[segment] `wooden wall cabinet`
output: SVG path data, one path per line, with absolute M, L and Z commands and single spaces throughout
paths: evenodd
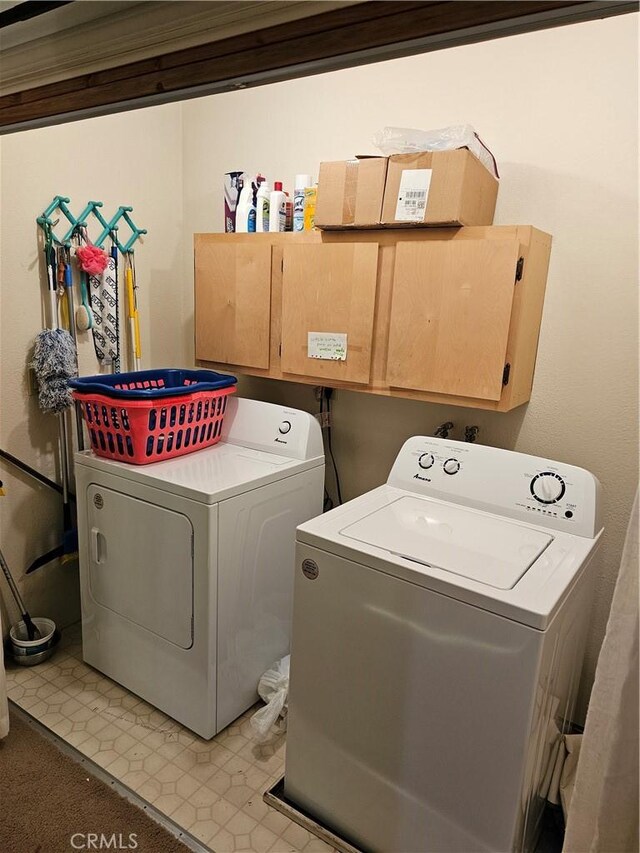
M 269 369 L 270 364 L 272 248 L 269 244 L 214 242 L 201 244 L 195 256 L 195 318 L 197 349 L 197 357 L 204 360 L 253 368 Z
M 316 378 L 326 385 L 335 380 L 368 385 L 371 377 L 371 358 L 377 274 L 378 247 L 375 243 L 341 243 L 286 246 L 283 251 L 281 351 L 281 368 L 283 373 Z M 308 336 L 310 332 L 347 334 L 348 351 L 346 360 L 322 360 L 308 356 Z
M 521 248 L 515 240 L 506 239 L 428 242 L 405 244 L 396 247 L 389 334 L 389 347 L 386 377 L 390 386 L 498 401 L 502 395 L 503 377 L 518 263 Z
M 196 234 L 195 242 L 196 360 L 203 366 L 278 379 L 506 412 L 528 401 L 531 392 L 551 244 L 550 236 L 530 226 L 488 226 L 482 227 L 275 234 Z M 338 333 L 347 335 L 347 356 L 343 362 L 308 357 L 308 332 Z

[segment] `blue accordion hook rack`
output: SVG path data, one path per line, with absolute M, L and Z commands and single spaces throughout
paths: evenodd
M 43 231 L 48 242 L 60 245 L 69 245 L 72 237 L 81 228 L 86 226 L 89 217 L 93 217 L 103 229 L 93 244 L 101 247 L 107 237 L 111 236 L 119 251 L 124 254 L 131 251 L 134 244 L 148 230 L 139 228 L 130 216 L 134 208 L 125 205 L 118 207 L 112 218 L 108 221 L 102 214 L 103 201 L 89 201 L 79 216 L 75 217 L 68 207 L 71 199 L 59 195 L 54 197 L 52 201 L 36 221 Z M 65 218 L 70 225 L 61 238 L 53 231 L 61 217 L 51 218 L 57 212 Z M 124 243 L 118 239 L 118 229 L 121 222 L 125 223 L 131 231 L 131 235 Z

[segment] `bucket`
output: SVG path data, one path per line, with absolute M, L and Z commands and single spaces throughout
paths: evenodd
M 51 657 L 61 637 L 60 633 L 51 619 L 36 617 L 31 620 L 41 633 L 41 638 L 29 641 L 27 627 L 23 620 L 10 628 L 9 635 L 10 649 L 14 662 L 20 665 L 30 666 L 38 664 Z

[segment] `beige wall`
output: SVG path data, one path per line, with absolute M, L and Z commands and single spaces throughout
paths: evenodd
M 42 298 L 44 287 L 35 219 L 57 193 L 70 197 L 72 212 L 79 213 L 88 200 L 103 200 L 105 216 L 111 216 L 120 204 L 132 204 L 134 221 L 149 232 L 136 252 L 143 350 L 143 366 L 184 363 L 186 333 L 181 322 L 184 290 L 180 277 L 183 266 L 182 219 L 182 145 L 180 104 L 16 134 L 2 138 L 0 250 L 1 267 L 0 334 L 0 446 L 59 481 L 56 417 L 39 412 L 36 396 L 29 395 L 26 366 L 36 334 L 43 327 Z M 52 491 L 15 472 L 3 460 L 0 464 L 0 478 L 4 480 L 7 496 L 0 500 L 0 539 L 2 550 L 17 579 L 34 558 L 58 544 L 61 531 L 61 501 Z M 51 617 L 63 626 L 79 617 L 76 562 L 62 566 L 51 564 L 19 582 L 30 613 Z M 99 372 L 89 333 L 84 333 L 80 347 L 81 372 L 86 375 Z M 2 602 L 14 621 L 17 611 L 3 579 L 0 584 Z
M 589 643 L 582 705 L 591 680 L 604 630 L 625 529 L 637 480 L 637 159 L 637 15 L 626 16 L 482 43 L 185 103 L 183 110 L 185 166 L 185 246 L 194 231 L 222 231 L 221 174 L 232 169 L 261 170 L 271 181 L 281 179 L 291 188 L 295 172 L 317 174 L 319 161 L 372 152 L 372 133 L 386 125 L 432 128 L 470 121 L 496 153 L 502 178 L 495 223 L 529 223 L 553 233 L 554 240 L 534 391 L 530 404 L 508 414 L 485 413 L 339 391 L 335 396 L 335 450 L 345 496 L 351 497 L 382 482 L 402 441 L 412 434 L 430 433 L 446 418 L 455 422 L 458 437 L 466 424 L 479 424 L 481 442 L 566 461 L 593 470 L 604 486 L 606 528 Z M 243 382 L 245 393 L 307 407 L 315 406 L 310 389 L 263 380 Z
M 319 161 L 372 152 L 371 135 L 385 125 L 433 128 L 461 122 L 472 122 L 495 151 L 503 175 L 495 223 L 531 223 L 555 235 L 534 391 L 531 403 L 509 414 L 494 414 L 345 392 L 336 393 L 334 446 L 346 498 L 382 483 L 403 440 L 413 434 L 430 434 L 442 420 L 453 419 L 459 436 L 466 424 L 479 424 L 481 442 L 567 461 L 591 469 L 604 485 L 606 527 L 583 686 L 583 708 L 602 638 L 637 474 L 637 14 L 483 43 L 275 85 L 9 136 L 2 140 L 0 445 L 54 476 L 55 423 L 41 415 L 27 389 L 25 366 L 30 346 L 42 323 L 40 274 L 34 217 L 55 193 L 65 192 L 75 205 L 97 196 L 109 210 L 118 203 L 132 203 L 136 221 L 150 231 L 137 255 L 145 367 L 193 362 L 192 232 L 222 230 L 221 173 L 239 167 L 291 185 L 295 172 L 317 173 Z M 59 500 L 0 466 L 10 494 L 0 501 L 0 542 L 17 576 L 34 556 L 55 544 L 59 529 Z M 78 615 L 76 567 L 48 567 L 22 585 L 30 609 L 65 623 Z M 312 409 L 316 406 L 309 387 L 248 379 L 242 382 L 243 393 Z M 83 373 L 95 371 L 90 344 L 84 343 L 81 356 Z

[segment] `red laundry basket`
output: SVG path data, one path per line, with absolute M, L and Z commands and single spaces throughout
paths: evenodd
M 228 396 L 236 390 L 237 378 L 205 370 L 150 370 L 128 373 L 78 378 L 70 381 L 74 397 L 79 404 L 89 433 L 92 450 L 96 455 L 138 465 L 174 458 L 215 444 L 220 440 Z

